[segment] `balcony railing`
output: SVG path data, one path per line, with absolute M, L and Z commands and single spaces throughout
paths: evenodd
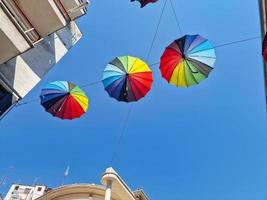
M 41 39 L 41 37 L 38 33 L 20 8 L 16 1 L 17 0 L 0 0 L 0 5 L 2 8 L 13 22 L 15 25 L 17 27 L 24 37 L 29 43 L 33 45 Z
M 86 6 L 90 3 L 89 2 L 88 0 L 54 0 L 55 3 L 61 12 L 65 19 L 69 22 L 72 20 L 74 20 L 86 14 L 87 10 Z M 64 6 L 66 2 L 67 1 L 73 1 L 77 3 L 77 5 L 76 6 L 71 8 L 67 8 Z M 81 10 L 83 11 L 83 14 L 80 15 L 73 19 L 71 16 L 71 13 Z

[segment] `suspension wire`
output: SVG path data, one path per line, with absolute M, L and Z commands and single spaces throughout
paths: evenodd
M 219 48 L 232 45 L 240 43 L 244 43 L 245 42 L 254 40 L 262 38 L 261 36 L 256 36 L 252 37 L 240 40 L 230 42 L 222 44 L 220 44 L 213 47 L 215 48 Z
M 259 36 L 253 36 L 255 37 L 245 38 L 247 39 L 238 40 L 230 42 L 217 45 L 212 48 L 216 48 L 215 49 L 224 47 L 246 42 L 258 39 L 260 39 L 263 37 Z M 39 101 L 39 98 L 34 98 L 36 99 L 32 99 L 28 101 L 20 103 L 19 100 L 16 104 L 15 107 L 19 107 L 25 105 Z M 86 84 L 81 86 L 80 88 L 84 88 L 96 85 L 102 82 L 101 80 L 99 81 L 97 81 Z M 150 66 L 154 66 L 160 64 L 160 62 L 156 62 L 149 65 Z M 171 1 L 173 0 L 169 0 Z
M 133 105 L 130 105 L 130 107 L 127 113 L 126 117 L 124 121 L 123 126 L 119 135 L 119 137 L 116 145 L 115 146 L 114 150 L 113 151 L 112 157 L 110 161 L 110 166 L 112 166 L 115 159 L 118 153 L 120 146 L 122 142 L 123 137 L 125 134 L 127 127 L 128 122 L 132 111 L 133 109 Z
M 96 81 L 91 83 L 90 83 L 80 86 L 80 88 L 85 88 L 91 86 L 96 85 L 102 82 L 103 81 Z
M 33 98 L 35 99 L 31 99 L 25 102 L 20 103 L 19 100 L 17 103 L 16 101 L 15 107 L 18 107 L 33 103 L 34 103 L 40 100 L 39 98 Z M 86 84 L 85 84 L 81 86 L 80 87 L 80 88 L 84 88 L 96 85 L 102 82 L 102 80 L 100 80 L 98 81 L 93 82 Z M 159 64 L 159 62 L 155 62 L 157 63 L 153 63 L 148 66 L 154 66 Z
M 148 66 L 155 66 L 160 64 L 160 62 L 155 62 L 157 63 L 153 63 Z
M 173 1 L 174 0 L 170 0 L 171 7 L 174 15 L 175 17 L 176 24 L 177 24 L 180 35 L 183 35 L 183 29 L 182 29 L 180 21 L 176 12 L 175 7 Z
M 123 124 L 123 127 L 119 135 L 119 138 L 117 144 L 115 145 L 111 160 L 110 161 L 110 165 L 112 166 L 117 155 L 122 142 L 123 137 L 125 134 L 127 127 L 128 122 L 130 117 L 130 115 L 133 109 L 133 105 L 131 105 L 127 113 L 126 119 L 125 120 Z M 148 62 L 150 57 L 155 40 L 157 35 L 164 11 L 166 7 L 167 1 L 169 0 L 165 0 L 160 16 L 156 27 L 155 33 L 154 33 L 152 41 L 150 45 L 148 53 L 146 58 L 146 62 Z M 151 66 L 159 64 L 158 62 L 150 65 Z
M 156 29 L 156 30 L 153 37 L 151 44 L 149 48 L 148 54 L 146 60 L 147 61 L 148 61 L 151 54 L 154 43 L 158 32 L 159 28 L 163 15 L 166 5 L 168 0 L 165 0 L 165 2 L 163 6 L 163 8 L 160 15 Z
M 19 107 L 25 105 L 36 102 L 40 100 L 39 98 L 37 98 L 24 102 L 20 103 L 19 100 L 15 105 L 15 107 Z
M 15 107 L 18 107 L 33 103 L 34 103 L 40 100 L 39 98 L 33 98 L 35 99 L 31 99 L 25 102 L 20 103 L 19 100 L 15 105 Z M 94 81 L 96 82 L 92 82 L 81 86 L 80 88 L 84 88 L 89 87 L 100 83 L 103 81 Z

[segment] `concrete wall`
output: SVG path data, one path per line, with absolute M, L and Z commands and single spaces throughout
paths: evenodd
M 100 185 L 90 184 L 71 184 L 73 185 L 68 185 L 62 186 L 58 188 L 53 189 L 36 200 L 104 200 L 105 198 L 105 187 Z M 112 199 L 110 200 L 124 200 L 119 197 L 117 193 L 112 193 Z
M 0 64 L 7 61 L 13 57 L 29 49 L 31 47 L 30 46 L 12 22 L 8 17 L 1 7 L 0 8 L 0 20 L 1 18 L 0 25 Z
M 89 198 L 90 194 L 88 193 L 83 193 L 79 194 L 80 193 L 76 194 L 72 194 L 61 196 L 54 198 L 54 200 L 99 200 L 104 200 L 104 196 L 97 195 L 91 194 L 92 196 L 91 195 L 90 199 Z
M 18 3 L 20 7 L 29 20 L 37 31 L 42 37 L 46 37 L 48 35 L 65 26 L 66 26 L 67 22 L 53 0 L 17 0 Z M 71 1 L 73 0 L 68 0 Z
M 78 7 L 81 3 L 80 4 L 79 0 L 61 0 L 62 5 L 63 5 L 68 13 L 68 14 L 71 19 L 71 20 L 75 20 L 76 18 L 81 16 L 85 14 L 84 10 L 82 9 L 72 9 Z
M 22 98 L 44 77 L 47 73 L 68 51 L 81 37 L 82 35 L 74 21 L 66 27 L 46 37 L 33 48 L 1 65 L 0 66 L 0 73 L 8 82 L 7 84 Z

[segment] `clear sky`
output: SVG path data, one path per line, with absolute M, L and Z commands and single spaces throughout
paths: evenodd
M 154 79 L 153 88 L 145 98 L 134 104 L 120 149 L 113 166 L 133 189 L 142 187 L 151 200 L 256 200 L 267 199 L 267 138 L 261 50 L 261 41 L 259 39 L 244 43 L 216 49 L 217 57 L 215 68 L 207 79 L 199 85 L 189 88 L 177 88 L 168 84 L 161 77 L 157 66 L 152 66 Z M 6 184 L 0 190 L 5 193 L 12 182 L 32 184 L 35 177 L 40 177 L 38 182 L 53 187 L 60 185 L 64 171 L 69 164 L 71 168 L 66 183 L 82 182 L 99 183 L 101 173 L 108 167 L 111 156 L 129 109 L 129 104 L 121 103 L 109 97 L 101 83 L 84 89 L 90 98 L 90 108 L 85 116 L 80 119 L 72 121 L 64 121 L 52 117 L 44 111 L 38 102 L 13 109 L 0 124 L 0 175 L 4 174 L 10 165 L 15 167 Z M 155 31 L 164 1 L 140 9 L 138 3 L 130 3 L 130 0 L 92 0 L 86 16 L 79 19 L 78 23 L 85 36 L 78 43 L 23 101 L 38 98 L 41 88 L 48 82 L 58 80 L 67 80 L 80 85 L 100 80 L 106 64 L 115 57 L 128 54 L 145 59 Z M 175 6 L 184 34 L 200 34 L 210 40 L 215 45 L 260 35 L 258 5 L 256 0 L 200 0 L 174 0 Z M 168 2 L 148 64 L 158 62 L 165 47 L 176 38 L 180 37 L 171 8 Z

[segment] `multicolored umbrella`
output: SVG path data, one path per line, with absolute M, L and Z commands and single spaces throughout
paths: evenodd
M 106 90 L 110 96 L 118 100 L 119 101 L 123 101 L 128 102 L 137 101 L 141 98 L 145 96 L 151 88 L 152 83 L 153 81 L 152 77 L 152 73 L 150 69 L 147 64 L 138 58 L 130 56 L 124 56 L 120 57 L 117 57 L 112 61 L 108 64 L 103 73 L 102 81 Z
M 213 68 L 216 58 L 215 51 L 213 47 L 209 41 L 199 35 L 186 35 L 181 38 L 176 40 L 167 47 L 164 52 L 161 58 L 160 67 L 162 77 L 166 79 L 169 83 L 174 85 L 178 87 L 188 87 L 199 83 L 203 80 L 207 78 L 210 72 Z
M 137 1 L 140 2 L 141 6 L 141 8 L 142 8 L 148 4 L 149 3 L 154 3 L 158 1 L 159 0 L 131 0 L 131 2 Z
M 265 61 L 267 62 L 267 34 L 266 34 L 263 41 L 262 46 L 262 54 Z
M 45 109 L 46 111 L 50 113 L 54 116 L 63 119 L 71 119 L 78 118 L 84 114 L 87 111 L 88 107 L 88 99 L 85 93 L 79 87 L 74 84 L 70 83 L 66 81 L 56 81 L 46 85 L 42 90 L 40 97 L 41 99 L 41 104 Z

